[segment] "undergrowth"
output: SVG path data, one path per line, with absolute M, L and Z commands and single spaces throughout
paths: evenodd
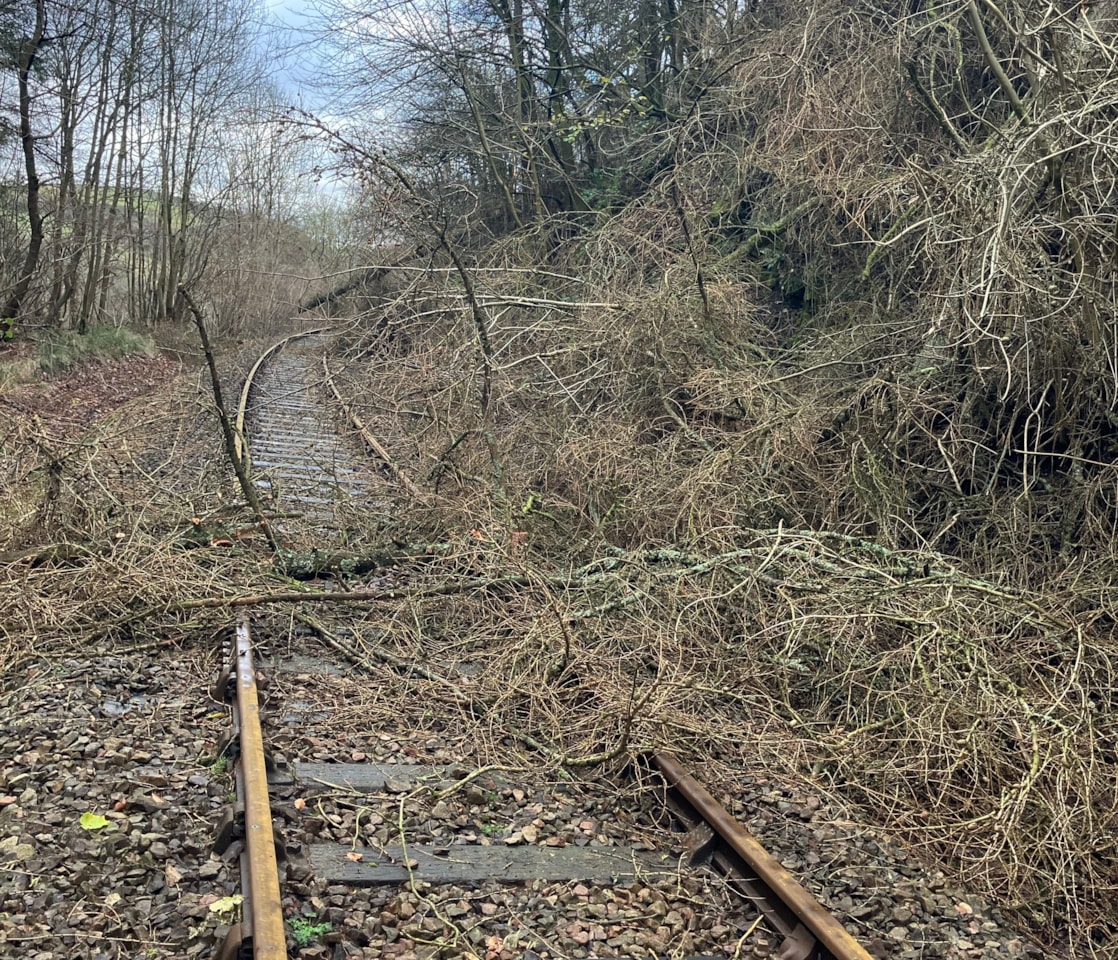
M 857 5 L 836 2 L 767 6 L 723 54 L 733 63 L 665 136 L 637 144 L 663 173 L 610 216 L 568 218 L 560 244 L 527 230 L 472 256 L 472 291 L 437 254 L 430 273 L 355 323 L 346 357 L 360 414 L 430 494 L 410 510 L 411 521 L 473 549 L 472 576 L 517 570 L 529 589 L 407 604 L 390 621 L 401 648 L 416 653 L 441 636 L 484 648 L 507 689 L 498 711 L 559 760 L 666 745 L 731 775 L 735 766 L 758 762 L 837 797 L 1010 910 L 1049 947 L 1080 956 L 1113 957 L 1118 935 L 1118 756 L 1115 752 L 1113 558 L 1118 551 L 1117 387 L 1112 93 L 1114 17 L 1093 8 L 1089 25 L 1015 3 L 988 17 L 986 46 L 976 40 L 971 6 Z M 992 73 L 991 56 L 1018 64 L 1026 105 L 1013 105 Z M 1025 43 L 1047 30 L 1055 53 Z
M 99 359 L 110 360 L 134 354 L 151 355 L 156 352 L 155 344 L 148 335 L 122 327 L 107 325 L 91 326 L 83 335 L 71 330 L 49 329 L 41 331 L 37 341 L 36 354 L 39 369 L 45 374 L 52 375 L 65 371 L 80 362 Z
M 671 747 L 729 785 L 743 766 L 798 781 L 888 831 L 1002 905 L 1050 949 L 1097 958 L 1118 956 L 1118 775 L 1113 557 L 1118 553 L 1118 332 L 1115 311 L 1113 19 L 1080 20 L 1007 3 L 993 46 L 977 43 L 966 16 L 970 5 L 765 4 L 728 63 L 668 135 L 639 145 L 656 177 L 625 206 L 509 237 L 482 251 L 460 248 L 433 201 L 412 203 L 401 218 L 429 254 L 353 322 L 336 362 L 362 419 L 423 491 L 416 499 L 396 494 L 391 518 L 354 503 L 349 525 L 382 540 L 438 540 L 421 576 L 349 621 L 355 637 L 402 661 L 429 665 L 408 677 L 418 700 L 443 703 L 493 758 L 514 748 L 562 767 L 622 760 L 643 747 Z M 174 607 L 183 595 L 220 600 L 273 585 L 259 567 L 185 550 L 178 533 L 201 506 L 177 502 L 139 466 L 128 472 L 152 510 L 112 515 L 91 483 L 93 447 L 9 470 L 9 482 L 48 476 L 43 508 L 18 531 L 26 540 L 55 541 L 78 530 L 112 550 L 112 566 L 90 558 L 64 574 L 46 566 L 9 569 L 10 633 L 24 639 L 48 623 L 63 647 L 89 629 L 116 643 L 133 631 L 193 629 L 218 609 Z M 1030 67 L 1028 117 L 1003 100 L 989 51 Z M 457 681 L 437 668 L 469 653 L 480 668 L 465 704 Z M 1033 42 L 1052 35 L 1062 44 L 1053 60 Z

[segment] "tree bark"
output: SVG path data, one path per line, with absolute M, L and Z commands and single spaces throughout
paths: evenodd
M 21 273 L 0 315 L 0 337 L 11 339 L 15 322 L 19 318 L 23 302 L 38 264 L 43 241 L 43 220 L 39 204 L 40 184 L 37 170 L 34 138 L 31 127 L 30 74 L 43 41 L 46 24 L 45 0 L 36 0 L 34 32 L 20 46 L 17 64 L 18 78 L 20 132 L 27 180 L 27 200 L 26 205 L 30 233 L 28 248 Z
M 274 553 L 279 551 L 280 545 L 266 517 L 247 468 L 245 458 L 239 454 L 232 425 L 223 399 L 220 381 L 214 356 L 207 333 L 203 314 L 185 288 L 180 286 L 178 292 L 195 320 L 210 374 L 215 404 L 225 443 L 226 452 L 245 498 L 253 512 L 259 526 Z

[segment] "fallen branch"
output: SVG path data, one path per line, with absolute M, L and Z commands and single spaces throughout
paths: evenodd
M 326 552 L 315 550 L 303 553 L 281 548 L 274 558 L 273 565 L 278 573 L 296 580 L 314 579 L 327 574 L 360 575 L 410 562 L 422 561 L 447 552 L 451 549 L 449 545 L 441 544 L 430 545 L 414 544 L 395 548 L 387 547 L 360 554 L 347 553 L 338 551 Z
M 354 427 L 372 452 L 378 457 L 393 476 L 414 498 L 421 498 L 422 494 L 402 468 L 397 465 L 387 450 L 369 430 L 359 416 L 346 401 L 333 380 L 325 353 L 322 360 L 325 381 L 350 424 Z
M 423 666 L 396 656 L 380 648 L 370 645 L 363 645 L 363 651 L 369 657 L 405 676 L 413 675 L 447 688 L 455 702 L 461 705 L 471 705 L 470 699 L 462 694 L 451 681 L 434 673 Z M 365 668 L 369 667 L 368 659 L 359 652 L 336 636 L 317 620 L 306 614 L 296 614 L 295 619 L 309 628 L 328 646 L 356 665 Z
M 17 563 L 29 560 L 29 566 L 35 567 L 48 562 L 69 562 L 108 552 L 106 548 L 96 550 L 86 545 L 63 542 L 41 546 L 37 546 L 0 553 L 0 564 Z
M 232 465 L 243 494 L 272 550 L 277 552 L 279 544 L 265 515 L 260 500 L 248 474 L 244 458 L 238 448 L 237 438 L 224 403 L 220 380 L 203 315 L 184 285 L 180 284 L 178 290 L 195 321 L 208 365 L 216 409 L 222 430 L 227 455 Z

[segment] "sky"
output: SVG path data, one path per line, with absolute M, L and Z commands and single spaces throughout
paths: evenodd
M 314 7 L 308 0 L 265 0 L 264 7 L 271 20 L 279 26 L 282 37 L 281 42 L 286 49 L 283 55 L 274 59 L 275 81 L 283 93 L 302 106 L 312 110 L 323 107 L 321 93 L 315 89 L 314 78 L 321 75 L 325 65 L 316 61 L 314 44 L 310 42 L 313 31 Z

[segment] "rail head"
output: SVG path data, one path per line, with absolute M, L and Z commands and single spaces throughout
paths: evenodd
M 739 864 L 745 868 L 738 874 L 746 883 L 759 908 L 787 939 L 779 955 L 790 960 L 796 956 L 810 956 L 813 952 L 837 960 L 872 960 L 871 956 L 849 933 L 750 832 L 716 801 L 714 797 L 669 754 L 658 752 L 649 757 L 650 762 L 681 800 L 683 806 L 708 825 L 728 855 L 722 858 L 731 871 Z
M 218 954 L 219 959 L 250 956 L 255 960 L 282 960 L 287 956 L 286 939 L 273 827 L 268 790 L 267 767 L 264 748 L 259 697 L 248 622 L 242 619 L 236 626 L 231 659 L 218 681 L 215 694 L 228 701 L 233 712 L 233 726 L 237 740 L 235 768 L 239 804 L 244 810 L 244 852 L 241 858 L 242 922 L 231 930 Z

